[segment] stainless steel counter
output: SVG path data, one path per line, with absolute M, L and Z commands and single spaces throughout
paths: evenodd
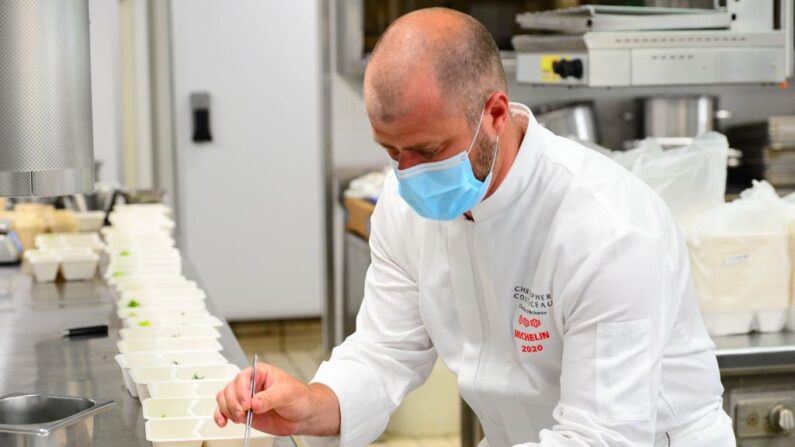
M 755 372 L 768 373 L 795 371 L 795 332 L 783 332 L 781 333 L 740 335 L 717 337 L 713 338 L 717 348 L 716 352 L 722 376 L 736 374 L 746 374 Z
M 18 267 L 0 267 L 0 395 L 18 392 L 47 393 L 113 399 L 117 406 L 95 417 L 95 446 L 100 447 L 138 447 L 148 445 L 145 436 L 141 405 L 138 399 L 131 397 L 124 387 L 119 368 L 114 359 L 118 351 L 116 345 L 121 321 L 116 317 L 110 289 L 100 280 L 59 284 L 33 283 L 30 276 L 23 274 Z M 223 353 L 232 363 L 244 368 L 249 363 L 227 324 L 220 328 Z M 71 340 L 60 338 L 61 329 L 100 324 L 109 324 L 110 330 L 109 337 Z M 207 300 L 210 311 L 217 315 L 210 299 Z

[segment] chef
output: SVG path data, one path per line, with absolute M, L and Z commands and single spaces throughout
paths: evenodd
M 249 408 L 254 411 L 254 428 L 275 434 L 305 434 L 312 445 L 366 446 L 382 433 L 391 414 L 409 392 L 426 381 L 438 356 L 457 377 L 460 393 L 480 418 L 489 446 L 729 447 L 735 444 L 730 420 L 722 408 L 722 390 L 714 348 L 700 317 L 689 269 L 687 248 L 664 202 L 643 183 L 606 157 L 543 129 L 525 106 L 509 102 L 505 76 L 497 46 L 486 29 L 471 17 L 451 10 L 438 8 L 415 11 L 395 21 L 380 39 L 364 76 L 364 97 L 375 141 L 385 149 L 393 168 L 372 217 L 370 243 L 372 258 L 355 333 L 336 349 L 307 386 L 271 365 L 257 364 L 256 396 L 250 400 L 250 367 L 218 394 L 217 424 L 242 423 Z

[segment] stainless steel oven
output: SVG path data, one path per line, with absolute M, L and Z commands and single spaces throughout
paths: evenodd
M 516 64 L 511 39 L 515 34 L 528 34 L 527 30 L 520 29 L 515 18 L 519 13 L 540 11 L 579 6 L 583 4 L 596 4 L 662 6 L 686 8 L 713 8 L 717 0 L 458 0 L 331 0 L 334 6 L 333 17 L 337 73 L 345 75 L 358 75 L 363 74 L 369 55 L 379 37 L 391 22 L 402 15 L 415 10 L 428 7 L 447 7 L 470 14 L 486 26 L 492 34 L 503 54 L 503 61 L 507 71 L 514 72 Z

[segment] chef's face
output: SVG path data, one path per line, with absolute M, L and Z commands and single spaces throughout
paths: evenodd
M 404 100 L 410 104 L 402 106 L 404 111 L 388 120 L 384 120 L 370 113 L 370 120 L 375 141 L 381 145 L 392 159 L 398 162 L 399 169 L 407 169 L 419 164 L 443 160 L 466 150 L 472 145 L 470 158 L 475 176 L 481 180 L 485 178 L 492 164 L 495 141 L 489 135 L 487 128 L 490 123 L 489 117 L 484 115 L 480 130 L 476 135 L 477 123 L 469 121 L 462 107 L 445 102 L 440 96 L 438 90 L 428 85 L 416 85 L 413 94 L 405 95 Z

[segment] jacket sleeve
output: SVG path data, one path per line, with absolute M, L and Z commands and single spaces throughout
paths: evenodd
M 366 275 L 364 297 L 356 322 L 356 332 L 342 344 L 334 349 L 330 360 L 321 365 L 312 382 L 327 384 L 334 392 L 339 400 L 341 417 L 341 432 L 339 437 L 322 440 L 318 438 L 304 438 L 311 445 L 342 445 L 346 447 L 366 446 L 376 439 L 385 429 L 390 415 L 409 392 L 423 383 L 430 374 L 437 356 L 423 323 L 418 306 L 418 287 L 407 263 L 406 248 L 392 221 L 390 205 L 398 204 L 381 202 L 377 207 L 371 220 L 371 234 L 370 238 L 371 264 Z
M 541 431 L 538 442 L 523 445 L 549 447 L 598 446 L 623 447 L 653 445 L 658 397 L 661 384 L 661 365 L 664 349 L 670 337 L 683 286 L 681 279 L 677 279 L 663 240 L 657 236 L 635 232 L 621 237 L 597 249 L 577 267 L 569 266 L 561 270 L 572 275 L 568 279 L 560 278 L 555 280 L 562 288 L 559 298 L 563 341 L 562 368 L 560 380 L 561 397 L 553 413 L 557 425 Z

